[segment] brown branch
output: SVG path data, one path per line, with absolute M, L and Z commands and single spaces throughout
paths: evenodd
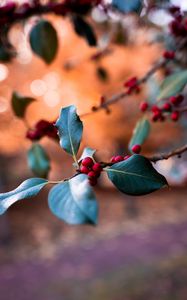
M 165 154 L 161 154 L 156 156 L 150 157 L 148 159 L 153 162 L 156 162 L 160 160 L 166 160 L 170 158 L 171 157 L 176 156 L 180 157 L 182 153 L 186 152 L 187 150 L 187 144 L 185 145 L 184 146 L 177 149 L 169 152 L 170 153 Z
M 105 100 L 105 102 L 100 104 L 101 105 L 95 106 L 92 109 L 92 110 L 86 113 L 84 113 L 79 117 L 85 117 L 90 115 L 103 109 L 105 109 L 107 113 L 107 111 L 108 107 L 113 104 L 129 96 L 129 95 L 128 91 L 124 91 L 114 95 L 108 99 Z M 140 85 L 145 83 L 155 72 L 164 67 L 172 60 L 169 59 L 161 58 L 143 77 L 138 80 L 137 81 L 137 85 L 140 86 Z M 186 45 L 187 41 L 187 39 L 183 39 L 177 46 L 175 50 L 175 52 L 179 51 L 180 50 Z M 186 111 L 187 108 L 185 107 L 186 108 L 176 109 L 181 112 Z

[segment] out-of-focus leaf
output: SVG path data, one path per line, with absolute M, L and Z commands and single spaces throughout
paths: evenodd
M 35 99 L 31 97 L 26 97 L 21 95 L 16 92 L 13 92 L 11 102 L 14 113 L 17 117 L 22 118 L 25 116 L 26 108 L 27 110 L 28 105 L 34 101 L 35 101 Z
M 112 5 L 119 10 L 125 13 L 135 12 L 139 13 L 141 10 L 143 5 L 143 1 L 141 0 L 112 0 Z
M 80 36 L 86 39 L 88 45 L 92 46 L 96 46 L 97 44 L 97 40 L 94 32 L 93 29 L 89 23 L 84 20 L 81 16 L 75 15 L 72 20 L 74 27 L 75 32 Z
M 138 145 L 142 145 L 145 141 L 147 138 L 150 132 L 150 124 L 148 120 L 144 118 L 137 122 L 137 123 L 133 131 L 133 134 L 129 144 L 129 150 L 131 151 L 132 146 L 138 144 Z
M 163 81 L 160 87 L 160 92 L 157 96 L 157 99 L 160 100 L 164 99 L 182 92 L 182 91 L 187 83 L 187 71 L 179 71 L 167 77 Z
M 48 174 L 50 170 L 50 161 L 48 156 L 44 149 L 41 145 L 37 144 L 33 144 L 29 150 L 28 153 L 28 164 L 31 170 L 33 171 L 34 175 L 44 178 L 47 178 Z
M 30 44 L 32 49 L 34 53 L 40 57 L 48 64 L 50 64 L 54 59 L 56 55 L 58 48 L 58 41 L 57 34 L 55 29 L 50 22 L 49 22 L 45 20 L 40 20 L 32 29 L 30 35 Z

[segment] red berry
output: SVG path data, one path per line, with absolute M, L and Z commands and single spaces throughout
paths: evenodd
M 178 111 L 174 111 L 173 113 L 172 111 L 171 118 L 173 121 L 178 121 L 179 117 L 179 112 Z
M 41 133 L 37 130 L 28 130 L 27 135 L 26 133 L 26 138 L 30 139 L 32 141 L 38 140 L 42 137 Z
M 12 1 L 9 2 L 5 5 L 0 7 L 0 13 L 7 13 L 5 14 L 11 13 L 15 10 L 16 6 L 16 5 L 17 4 Z
M 177 96 L 177 99 L 179 105 L 184 99 L 184 96 L 181 94 Z
M 171 111 L 172 108 L 170 103 L 168 102 L 167 102 L 162 106 L 162 110 L 167 111 Z
M 86 167 L 85 166 L 81 166 L 80 168 L 80 172 L 84 174 L 88 174 L 90 170 Z
M 130 155 L 126 155 L 125 157 L 124 155 L 124 160 L 126 160 L 132 156 Z
M 160 108 L 156 105 L 153 105 L 151 109 L 153 113 L 154 112 L 155 113 L 156 112 L 160 112 Z
M 124 160 L 124 157 L 120 155 L 119 155 L 115 157 L 115 163 L 116 163 L 120 162 Z
M 141 146 L 137 144 L 135 145 L 133 145 L 131 149 L 134 153 L 139 154 L 141 151 Z
M 133 88 L 136 86 L 137 86 L 137 77 L 133 77 L 131 78 L 127 81 L 124 83 L 125 88 L 126 87 Z
M 93 158 L 87 157 L 82 160 L 82 165 L 86 167 L 92 167 L 92 166 L 94 163 L 92 159 Z
M 140 105 L 140 109 L 143 113 L 144 112 L 148 109 L 148 103 L 146 102 L 141 102 Z
M 117 156 L 112 156 L 112 157 L 110 161 L 111 163 L 115 163 L 115 157 Z
M 97 173 L 93 171 L 89 171 L 88 176 L 90 178 L 97 178 Z
M 183 101 L 184 97 L 183 95 L 177 95 L 179 96 L 174 96 L 170 97 L 170 102 L 175 106 L 179 105 L 179 104 Z
M 175 52 L 173 51 L 166 51 L 163 53 L 163 57 L 167 59 L 174 59 L 175 57 Z
M 101 172 L 102 171 L 102 167 L 100 163 L 96 163 L 92 166 L 92 170 L 96 172 Z

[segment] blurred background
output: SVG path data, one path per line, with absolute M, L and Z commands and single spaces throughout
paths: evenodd
M 175 158 L 160 162 L 155 166 L 168 178 L 171 188 L 141 197 L 132 197 L 121 194 L 109 184 L 105 177 L 101 178 L 100 183 L 95 190 L 100 206 L 99 223 L 97 227 L 81 226 L 74 227 L 64 224 L 50 213 L 47 204 L 47 189 L 33 199 L 24 200 L 12 206 L 9 211 L 0 218 L 0 292 L 2 300 L 11 300 L 16 298 L 20 300 L 85 300 L 186 300 L 187 296 L 187 181 L 186 154 L 181 159 Z M 141 77 L 161 55 L 164 45 L 158 41 L 163 27 L 165 32 L 171 17 L 161 10 L 155 15 L 150 15 L 151 26 L 147 26 L 134 16 L 124 17 L 122 21 L 119 16 L 111 14 L 109 22 L 101 10 L 94 9 L 89 20 L 94 25 L 99 41 L 99 48 L 90 48 L 85 41 L 76 35 L 68 18 L 55 17 L 51 15 L 47 16 L 57 30 L 60 47 L 55 60 L 49 67 L 32 53 L 28 41 L 28 34 L 38 18 L 33 17 L 25 24 L 16 24 L 11 30 L 9 36 L 11 43 L 15 46 L 18 56 L 9 64 L 0 63 L 0 191 L 4 192 L 13 189 L 23 180 L 33 175 L 27 166 L 27 151 L 31 144 L 25 137 L 27 129 L 24 122 L 14 116 L 11 107 L 12 90 L 38 99 L 29 106 L 25 121 L 32 127 L 40 118 L 52 121 L 57 118 L 61 107 L 73 104 L 77 106 L 79 114 L 83 114 L 99 103 L 101 95 L 110 96 L 122 90 L 124 81 L 133 76 Z M 111 114 L 102 111 L 84 118 L 84 137 L 80 152 L 86 145 L 98 150 L 98 159 L 109 160 L 111 156 L 120 153 L 127 153 L 127 146 L 136 122 L 142 116 L 138 108 L 140 101 L 150 98 L 155 93 L 159 79 L 164 76 L 163 71 L 155 75 L 139 95 L 130 97 L 111 107 Z M 143 149 L 143 154 L 153 154 L 168 150 L 184 144 L 186 140 L 186 115 L 179 123 L 153 124 L 151 134 Z M 61 150 L 56 142 L 43 138 L 42 143 L 52 161 L 50 179 L 57 180 L 72 175 L 72 165 L 71 158 Z M 172 1 L 177 5 L 181 4 L 183 9 L 187 9 L 185 1 Z M 93 59 L 101 50 L 105 53 L 100 59 Z

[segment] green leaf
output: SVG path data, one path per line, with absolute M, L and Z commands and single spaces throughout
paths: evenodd
M 153 167 L 150 161 L 144 157 L 140 155 L 133 155 L 128 159 L 122 162 L 117 163 L 106 169 L 109 178 L 116 187 L 122 192 L 126 194 L 133 195 L 143 195 L 148 194 L 161 188 L 167 185 L 167 182 L 164 176 L 158 173 Z
M 58 40 L 56 31 L 50 22 L 49 22 L 45 20 L 40 20 L 32 29 L 30 35 L 30 44 L 32 49 L 34 53 L 40 57 L 48 64 L 50 64 L 54 59 L 56 55 L 58 47 Z
M 50 162 L 49 158 L 47 154 L 41 145 L 37 144 L 33 144 L 31 148 L 29 149 L 28 154 L 28 164 L 31 170 L 33 171 L 34 175 L 44 178 L 47 178 L 48 174 L 50 170 Z
M 177 72 L 167 77 L 162 83 L 160 87 L 160 92 L 157 97 L 158 100 L 161 100 L 170 97 L 179 93 L 182 91 L 187 83 L 187 71 L 179 71 L 181 72 Z
M 5 193 L 1 193 L 0 196 L 0 214 L 3 214 L 11 205 L 19 200 L 20 200 L 31 197 L 37 195 L 42 188 L 48 183 L 48 181 L 40 178 L 32 178 L 25 181 L 15 189 L 12 191 Z
M 48 199 L 49 207 L 53 214 L 59 218 L 70 224 L 96 224 L 98 216 L 98 205 L 94 195 L 93 190 L 89 184 L 88 180 L 86 175 L 80 174 L 69 180 L 58 184 L 51 189 Z
M 77 15 L 73 17 L 72 20 L 74 27 L 75 32 L 80 36 L 85 38 L 89 46 L 96 46 L 97 44 L 97 42 L 95 34 L 92 28 L 89 23 L 84 20 L 81 16 Z
M 66 107 L 61 110 L 60 116 L 55 125 L 58 129 L 58 133 L 60 138 L 60 146 L 68 153 L 74 157 L 76 157 L 77 152 L 78 152 L 81 140 L 82 139 L 83 125 L 79 117 L 76 112 L 76 107 L 73 105 Z
M 12 108 L 14 112 L 15 115 L 20 118 L 23 118 L 25 115 L 26 110 L 30 103 L 31 103 L 36 100 L 35 99 L 31 97 L 25 97 L 21 95 L 16 92 L 13 92 L 11 102 Z
M 133 131 L 133 135 L 130 141 L 129 146 L 129 150 L 131 151 L 132 146 L 136 144 L 142 145 L 144 143 L 148 136 L 150 132 L 150 124 L 148 120 L 144 118 L 143 119 L 137 122 L 136 126 Z
M 112 0 L 112 5 L 119 10 L 125 13 L 135 12 L 139 13 L 141 10 L 143 5 L 142 4 L 142 0 Z

